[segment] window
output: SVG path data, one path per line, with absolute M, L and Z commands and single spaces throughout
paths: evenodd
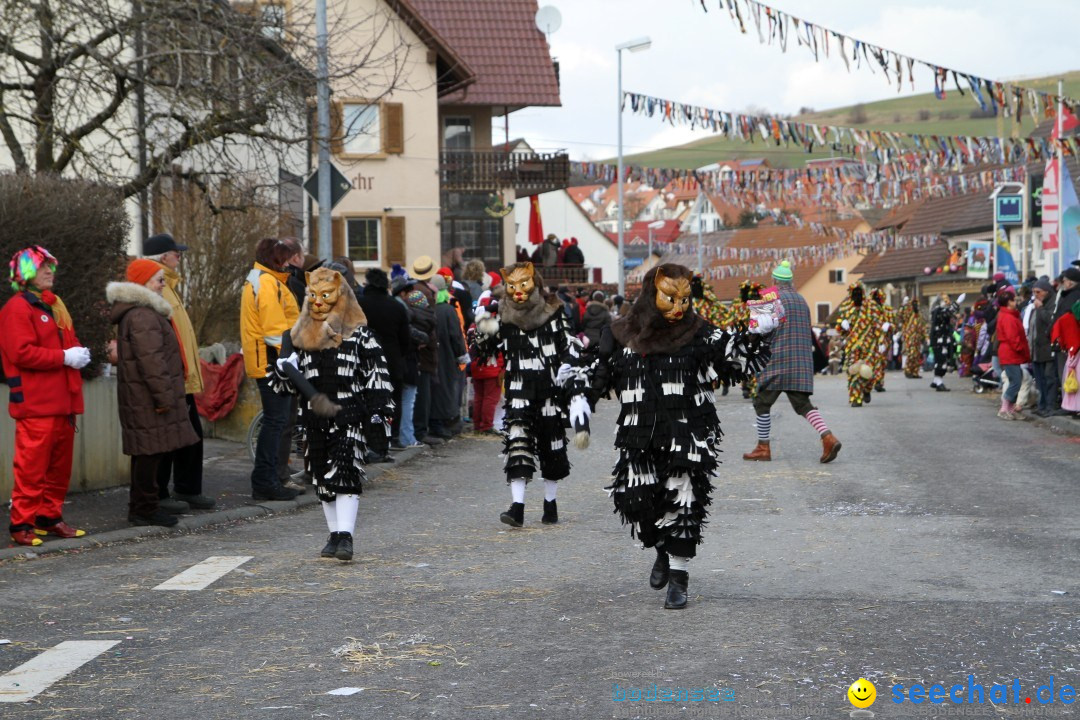
M 829 282 L 835 284 L 843 284 L 845 281 L 845 271 L 842 267 L 838 269 L 829 270 Z
M 377 266 L 381 264 L 381 245 L 380 230 L 381 222 L 379 218 L 349 218 L 346 222 L 346 256 L 355 263 Z
M 370 155 L 382 152 L 381 132 L 379 106 L 368 104 L 344 104 L 343 109 L 343 131 L 344 139 L 343 150 L 345 154 L 356 155 Z
M 286 19 L 286 8 L 283 4 L 277 3 L 268 3 L 260 5 L 259 10 L 263 35 L 271 40 L 281 41 L 285 39 Z
M 471 150 L 473 147 L 473 142 L 471 124 L 471 119 L 466 117 L 452 118 L 449 117 L 444 119 L 444 133 L 443 142 L 444 148 L 454 150 Z
M 827 302 L 821 303 L 820 302 L 816 304 L 816 320 L 817 324 L 823 324 L 827 323 L 828 318 L 831 313 L 831 304 Z

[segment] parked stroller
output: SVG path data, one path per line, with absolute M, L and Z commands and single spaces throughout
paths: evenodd
M 998 390 L 1001 386 L 1001 381 L 994 373 L 991 362 L 982 362 L 974 365 L 971 372 L 973 383 L 973 392 L 980 394 L 987 392 L 989 390 Z

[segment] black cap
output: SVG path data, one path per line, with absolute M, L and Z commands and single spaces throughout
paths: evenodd
M 163 254 L 172 251 L 182 252 L 188 250 L 188 246 L 177 244 L 172 236 L 167 233 L 162 233 L 151 236 L 144 242 L 143 251 L 143 256 L 154 256 Z

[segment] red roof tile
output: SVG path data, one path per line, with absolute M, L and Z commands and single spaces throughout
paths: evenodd
M 948 260 L 950 254 L 948 243 L 938 243 L 927 247 L 894 249 L 868 255 L 852 270 L 852 274 L 862 274 L 862 281 L 873 282 L 918 277 L 923 277 L 925 267 L 939 267 Z
M 412 4 L 476 73 L 476 81 L 467 87 L 440 98 L 440 104 L 489 105 L 516 108 L 527 106 L 561 106 L 558 79 L 546 39 L 534 22 L 538 6 L 536 0 L 409 0 Z

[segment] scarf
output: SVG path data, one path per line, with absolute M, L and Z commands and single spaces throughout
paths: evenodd
M 73 330 L 73 323 L 71 315 L 62 300 L 49 290 L 41 291 L 31 288 L 27 290 L 40 299 L 49 307 L 53 315 L 54 321 L 61 330 Z

